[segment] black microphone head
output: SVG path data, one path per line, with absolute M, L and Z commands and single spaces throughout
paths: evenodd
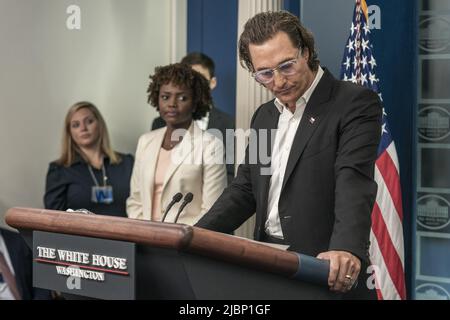
M 175 218 L 174 223 L 177 223 L 179 217 L 184 208 L 193 200 L 193 194 L 190 192 L 185 195 L 182 205 L 181 203 L 181 205 Z
M 174 195 L 172 200 L 176 203 L 180 201 L 183 197 L 182 193 L 178 192 L 180 193 L 178 193 Z
M 182 193 L 179 192 L 173 196 L 172 200 L 168 205 L 163 216 L 161 221 L 164 222 L 167 215 L 169 211 L 175 203 L 179 202 L 183 197 Z
M 193 194 L 190 192 L 186 194 L 184 198 L 184 201 L 187 203 L 191 202 L 193 199 Z

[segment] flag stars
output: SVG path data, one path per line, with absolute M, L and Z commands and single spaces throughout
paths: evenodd
M 347 76 L 348 75 L 344 73 L 343 81 L 348 81 L 349 80 Z
M 357 78 L 355 74 L 353 72 L 352 75 L 350 79 L 348 80 L 356 84 L 357 82 Z
M 386 128 L 386 123 L 383 123 L 382 126 L 381 135 L 385 134 L 386 133 L 387 135 L 388 132 Z
M 365 83 L 368 83 L 367 79 L 367 75 L 366 73 L 362 73 L 361 78 L 360 76 L 361 85 L 363 85 L 364 87 Z
M 380 99 L 381 102 L 383 102 L 382 93 L 379 93 L 378 95 Z M 383 111 L 384 113 L 384 109 L 383 107 Z M 388 114 L 383 113 L 386 115 Z
M 372 56 L 371 55 L 371 59 L 368 63 L 371 65 L 371 69 L 374 69 L 375 66 L 377 66 L 375 58 Z
M 357 58 L 355 57 L 357 56 L 355 56 L 352 63 L 353 63 L 353 68 L 356 69 L 358 68 L 359 62 Z
M 365 69 L 367 65 L 367 56 L 363 55 L 362 58 L 361 64 L 362 64 L 363 69 Z
M 348 45 L 345 47 L 348 48 L 348 53 L 350 53 L 353 49 L 354 51 L 354 42 L 349 39 Z
M 369 47 L 369 42 L 368 40 L 364 40 L 363 38 L 362 42 L 361 46 L 362 46 L 364 53 Z
M 375 75 L 376 74 L 373 74 L 369 72 L 369 81 L 371 82 L 371 86 L 372 85 L 377 82 L 378 82 L 378 80 Z
M 352 22 L 350 30 L 351 31 L 351 35 L 353 36 L 355 31 L 356 31 L 356 26 L 352 23 L 354 22 Z
M 350 66 L 350 57 L 346 57 L 346 62 L 343 63 L 343 64 L 346 68 L 346 70 L 348 70 Z
M 371 32 L 369 27 L 367 23 L 365 23 L 363 27 L 363 28 L 365 35 L 366 35 Z

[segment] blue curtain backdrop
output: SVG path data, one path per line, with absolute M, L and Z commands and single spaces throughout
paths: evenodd
M 300 1 L 298 0 L 284 0 L 283 3 L 283 9 L 288 11 L 294 14 L 299 17 L 300 15 Z
M 218 86 L 212 93 L 217 108 L 222 110 L 233 116 L 235 115 L 236 88 L 236 74 L 237 32 L 237 24 L 238 0 L 188 0 L 188 42 L 187 46 L 188 52 L 198 51 L 206 54 L 212 58 L 215 62 L 216 68 L 216 75 L 218 79 Z

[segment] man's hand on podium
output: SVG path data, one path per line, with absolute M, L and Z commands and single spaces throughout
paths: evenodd
M 343 292 L 343 293 L 347 292 L 352 289 L 354 285 L 357 280 L 361 267 L 361 261 L 355 256 L 348 252 L 344 251 L 329 251 L 318 254 L 317 258 L 331 261 L 330 262 L 330 271 L 328 280 L 328 284 L 331 291 Z

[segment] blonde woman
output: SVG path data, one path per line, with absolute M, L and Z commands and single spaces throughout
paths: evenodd
M 111 147 L 106 124 L 98 109 L 91 102 L 79 102 L 71 106 L 66 116 L 64 126 L 62 151 L 59 159 L 49 164 L 46 182 L 46 189 L 44 198 L 45 208 L 56 210 L 79 209 L 86 209 L 97 214 L 101 214 L 126 217 L 126 200 L 129 195 L 129 184 L 134 160 L 132 156 L 121 154 L 115 151 Z

